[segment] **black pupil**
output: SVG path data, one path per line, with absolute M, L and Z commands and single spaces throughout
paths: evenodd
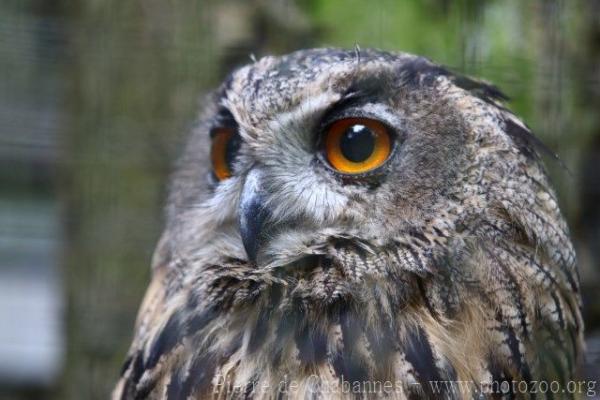
M 366 125 L 356 124 L 347 128 L 340 140 L 340 149 L 345 158 L 355 163 L 366 161 L 372 154 L 375 147 L 376 137 L 372 130 L 365 126 Z
M 232 164 L 239 149 L 240 145 L 240 139 L 237 135 L 233 135 L 228 141 L 226 146 L 225 153 L 225 159 L 227 166 L 231 169 Z

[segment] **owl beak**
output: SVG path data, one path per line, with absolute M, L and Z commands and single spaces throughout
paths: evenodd
M 243 245 L 248 256 L 249 261 L 256 264 L 257 256 L 263 237 L 263 231 L 265 227 L 265 222 L 271 214 L 264 206 L 265 197 L 263 193 L 261 182 L 261 171 L 257 169 L 253 169 L 247 176 L 242 192 L 239 205 L 239 227 Z

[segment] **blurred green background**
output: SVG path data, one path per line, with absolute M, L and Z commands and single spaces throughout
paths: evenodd
M 571 227 L 579 255 L 589 346 L 587 377 L 596 377 L 600 367 L 600 301 L 600 112 L 600 0 L 470 0 L 376 1 L 340 0 L 256 0 L 252 1 L 112 0 L 2 0 L 0 10 L 0 399 L 107 399 L 129 345 L 135 314 L 149 278 L 150 258 L 161 229 L 166 180 L 184 136 L 196 118 L 201 94 L 214 87 L 232 68 L 250 61 L 250 55 L 280 54 L 301 48 L 322 46 L 371 47 L 419 53 L 456 70 L 495 82 L 513 99 L 510 105 L 566 164 L 568 171 L 552 160 L 546 161 Z

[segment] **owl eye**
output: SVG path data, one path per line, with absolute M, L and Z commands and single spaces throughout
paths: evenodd
M 214 175 L 220 181 L 227 179 L 232 175 L 232 164 L 239 149 L 240 145 L 240 139 L 233 128 L 216 128 L 212 134 L 211 159 Z
M 388 128 L 382 122 L 366 118 L 347 118 L 336 121 L 326 129 L 324 140 L 324 150 L 327 160 L 331 166 L 340 172 L 348 174 L 360 174 L 378 168 L 386 161 L 391 153 L 392 145 L 391 135 Z

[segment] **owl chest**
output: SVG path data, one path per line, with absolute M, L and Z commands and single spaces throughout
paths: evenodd
M 296 307 L 259 307 L 232 315 L 220 331 L 214 330 L 216 347 L 222 351 L 214 356 L 220 360 L 211 383 L 213 390 L 220 394 L 234 398 L 238 395 L 251 393 L 253 398 L 307 398 L 310 394 L 336 393 L 350 388 L 355 383 L 374 385 L 409 385 L 415 381 L 410 372 L 410 366 L 401 350 L 402 346 L 401 331 L 406 328 L 399 325 L 398 321 L 390 320 L 387 313 L 382 310 L 374 314 L 375 304 L 362 304 L 362 307 L 342 302 L 323 306 L 319 309 Z M 434 356 L 430 352 L 428 361 L 434 364 Z M 424 337 L 413 339 L 423 341 Z

